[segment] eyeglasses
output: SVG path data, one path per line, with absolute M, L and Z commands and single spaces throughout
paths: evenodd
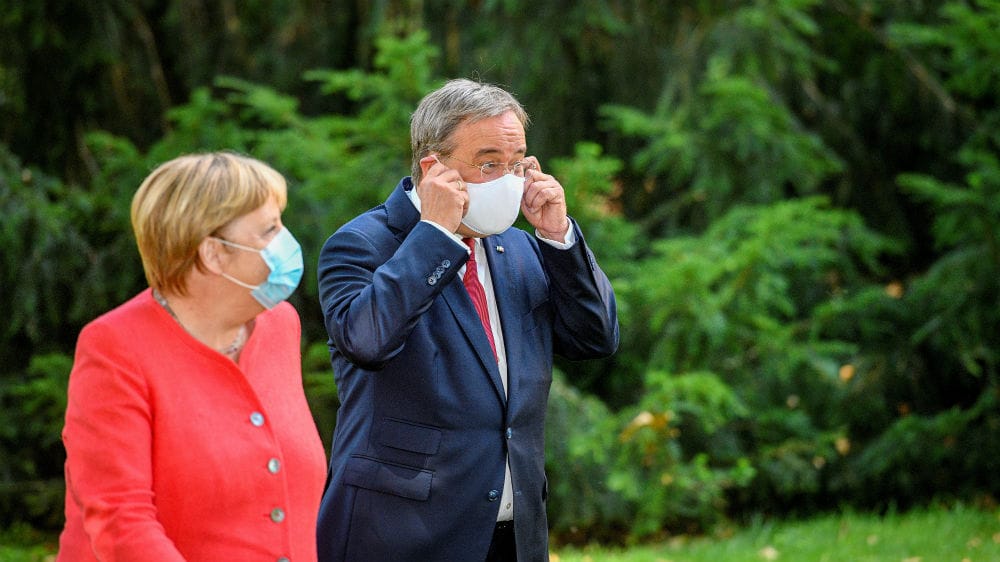
M 511 163 L 505 164 L 493 161 L 489 161 L 477 164 L 467 162 L 450 155 L 443 155 L 440 157 L 452 159 L 471 167 L 478 168 L 481 174 L 482 179 L 487 180 L 492 180 L 500 177 L 508 173 L 512 173 L 518 177 L 524 177 L 526 171 L 534 168 L 534 164 L 523 160 L 519 160 Z

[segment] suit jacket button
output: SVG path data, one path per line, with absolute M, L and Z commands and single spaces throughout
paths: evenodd
M 431 276 L 427 278 L 427 284 L 432 286 L 436 284 L 437 282 L 437 277 L 433 276 Z
M 489 491 L 488 498 L 490 502 L 498 500 L 500 496 L 500 492 L 499 491 L 494 489 Z
M 506 437 L 507 439 L 511 439 L 512 437 L 512 428 L 508 427 L 506 430 Z
M 441 266 L 445 268 L 449 268 L 451 264 L 450 260 L 446 259 L 441 262 Z

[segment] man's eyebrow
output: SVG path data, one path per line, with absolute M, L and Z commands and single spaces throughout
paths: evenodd
M 477 151 L 474 157 L 477 158 L 488 155 L 500 154 L 502 151 L 496 148 L 484 148 Z M 521 147 L 514 153 L 522 155 L 526 153 L 526 147 Z

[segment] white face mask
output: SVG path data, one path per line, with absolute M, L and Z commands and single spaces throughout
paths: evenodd
M 519 213 L 524 190 L 524 178 L 511 174 L 507 174 L 497 179 L 484 183 L 466 183 L 469 195 L 469 204 L 468 211 L 462 221 L 464 225 L 476 232 L 486 236 L 500 233 L 508 229 L 515 221 Z

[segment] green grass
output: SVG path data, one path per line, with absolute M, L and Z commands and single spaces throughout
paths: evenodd
M 738 531 L 728 538 L 679 538 L 660 544 L 634 547 L 625 550 L 596 547 L 556 550 L 550 558 L 550 562 L 740 562 L 769 561 L 814 562 L 1000 562 L 1000 510 L 987 511 L 958 507 L 949 510 L 936 509 L 882 517 L 854 514 L 830 515 L 802 522 L 762 522 Z
M 806 521 L 761 522 L 737 531 L 727 538 L 695 538 L 679 537 L 661 544 L 638 546 L 623 550 L 599 547 L 557 549 L 551 556 L 551 562 L 754 562 L 758 561 L 811 562 L 1000 562 L 1000 510 L 987 511 L 963 507 L 950 509 L 920 510 L 901 515 L 876 516 L 859 514 L 829 515 Z M 0 533 L 0 562 L 44 562 L 54 560 L 54 546 L 27 544 L 39 537 L 28 532 L 8 530 Z

